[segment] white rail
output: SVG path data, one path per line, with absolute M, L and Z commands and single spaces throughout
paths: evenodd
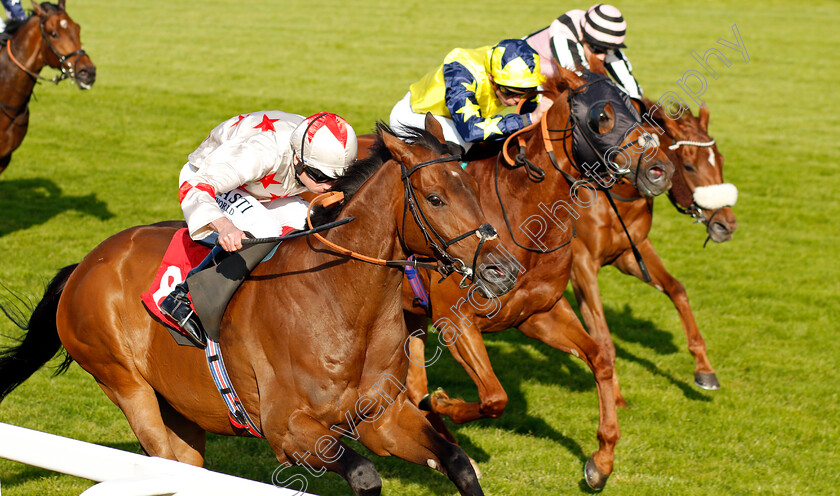
M 315 496 L 310 494 L 210 471 L 206 469 L 166 459 L 145 456 L 7 424 L 0 423 L 0 457 L 49 470 L 99 482 L 84 492 L 83 496 L 229 496 L 233 495 L 276 496 Z

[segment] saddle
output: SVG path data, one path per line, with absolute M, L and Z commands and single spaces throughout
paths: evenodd
M 191 276 L 189 280 L 190 299 L 208 337 L 218 343 L 221 319 L 232 296 L 251 271 L 262 261 L 270 259 L 280 242 L 249 245 L 236 252 L 229 254 L 215 265 Z M 210 238 L 198 242 L 191 240 L 186 228 L 177 230 L 171 241 L 149 290 L 141 295 L 141 299 L 149 312 L 166 326 L 178 344 L 192 346 L 191 342 L 180 333 L 177 323 L 160 311 L 159 304 L 172 290 L 178 284 L 182 282 L 191 269 L 200 263 L 210 251 L 216 239 Z

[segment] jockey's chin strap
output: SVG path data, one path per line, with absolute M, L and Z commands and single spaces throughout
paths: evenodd
M 51 14 L 46 17 L 40 19 L 40 29 L 42 38 L 50 50 L 59 59 L 59 64 L 60 74 L 51 79 L 46 78 L 35 72 L 27 68 L 13 56 L 11 49 L 11 38 L 6 42 L 7 54 L 14 64 L 37 82 L 44 81 L 48 81 L 57 84 L 63 80 L 68 79 L 76 79 L 75 68 L 77 63 L 86 52 L 82 48 L 64 55 L 60 54 L 54 47 L 46 33 L 45 28 L 45 23 L 48 18 L 64 11 Z M 67 59 L 77 54 L 78 56 L 72 65 L 67 63 Z
M 460 154 L 439 158 L 418 164 L 408 169 L 402 162 L 398 162 L 402 170 L 401 178 L 403 182 L 405 194 L 403 222 L 403 232 L 405 232 L 405 222 L 409 210 L 438 262 L 436 265 L 415 260 L 387 260 L 366 256 L 332 243 L 319 234 L 313 234 L 318 240 L 339 253 L 364 262 L 389 267 L 403 267 L 407 266 L 423 268 L 437 271 L 443 276 L 443 280 L 453 273 L 464 275 L 458 287 L 465 288 L 469 286 L 474 275 L 478 256 L 486 241 L 496 238 L 497 234 L 491 225 L 485 224 L 447 241 L 440 235 L 428 221 L 416 198 L 414 188 L 409 179 L 414 172 L 428 165 L 462 160 Z M 448 247 L 474 234 L 480 239 L 470 267 L 462 260 L 452 256 L 446 251 Z M 311 211 L 315 205 L 322 204 L 327 207 L 341 201 L 344 197 L 342 192 L 328 192 L 313 199 L 307 216 L 308 227 L 312 228 Z

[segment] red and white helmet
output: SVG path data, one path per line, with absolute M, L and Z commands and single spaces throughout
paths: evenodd
M 317 169 L 330 177 L 338 177 L 355 160 L 357 152 L 357 138 L 354 130 L 346 120 L 333 113 L 321 112 L 308 117 L 293 130 L 290 140 L 294 154 L 304 165 Z
M 609 49 L 625 48 L 626 23 L 619 9 L 609 4 L 596 4 L 589 8 L 581 22 L 584 39 L 591 45 L 597 46 Z

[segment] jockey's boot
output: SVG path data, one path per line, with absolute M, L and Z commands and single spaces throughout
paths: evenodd
M 216 258 L 225 252 L 220 246 L 215 246 L 201 262 L 188 273 L 184 281 L 176 286 L 172 292 L 160 303 L 161 311 L 176 321 L 184 336 L 197 347 L 204 349 L 207 344 L 205 332 L 189 298 L 188 279 L 193 275 L 215 264 Z
M 188 288 L 186 282 L 178 284 L 175 288 L 159 305 L 162 312 L 175 320 L 181 330 L 183 335 L 194 345 L 202 349 L 206 348 L 207 343 L 205 333 L 197 316 L 194 311 L 190 300 L 188 296 Z

